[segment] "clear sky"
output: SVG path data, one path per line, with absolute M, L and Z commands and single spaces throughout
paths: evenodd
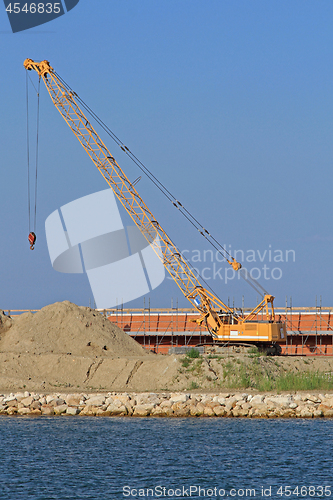
M 0 195 L 1 230 L 0 261 L 0 309 L 39 308 L 56 301 L 68 300 L 87 307 L 94 299 L 86 276 L 57 273 L 51 266 L 46 242 L 44 224 L 47 216 L 64 204 L 107 187 L 103 179 L 53 105 L 44 86 L 41 91 L 36 249 L 29 251 L 27 189 L 25 58 L 47 59 L 59 74 L 219 241 L 232 251 L 238 250 L 238 257 L 281 306 L 291 297 L 294 306 L 314 306 L 321 295 L 323 305 L 332 306 L 332 263 L 333 63 L 333 3 L 329 0 L 215 0 L 81 0 L 73 10 L 51 22 L 24 32 L 12 34 L 4 6 L 0 5 L 1 76 Z M 221 299 L 239 305 L 256 306 L 257 295 L 243 280 L 231 279 L 225 282 L 225 264 L 208 252 L 209 246 L 144 177 L 136 187 L 156 218 L 191 263 L 202 273 Z M 145 297 L 152 307 L 167 307 L 171 305 L 190 306 L 173 282 L 167 280 Z M 109 148 L 132 181 L 141 175 L 112 141 L 108 141 Z M 140 307 L 144 304 L 141 297 L 126 306 Z M 31 110 L 36 99 L 31 91 Z M 35 138 L 32 125 L 31 140 Z

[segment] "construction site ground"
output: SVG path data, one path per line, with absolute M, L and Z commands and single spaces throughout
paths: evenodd
M 329 385 L 333 374 L 333 356 L 300 357 L 288 356 L 271 357 L 262 355 L 249 349 L 232 349 L 226 352 L 210 353 L 199 356 L 157 354 L 147 351 L 126 333 L 94 310 L 77 306 L 66 301 L 47 306 L 35 313 L 28 313 L 12 318 L 0 311 L 0 392 L 5 393 L 21 390 L 41 392 L 98 392 L 119 391 L 128 392 L 193 391 L 218 392 L 232 388 L 243 389 L 250 393 L 258 391 L 265 387 L 272 392 L 272 381 L 293 373 L 297 377 L 310 378 L 319 375 L 325 378 Z

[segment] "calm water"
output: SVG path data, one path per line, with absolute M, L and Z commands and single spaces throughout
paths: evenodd
M 166 419 L 82 418 L 74 417 L 40 418 L 2 417 L 0 421 L 1 450 L 0 459 L 0 499 L 71 499 L 210 498 L 266 498 L 279 499 L 288 498 L 290 485 L 290 498 L 333 498 L 332 449 L 333 420 Z M 266 495 L 261 491 L 264 486 Z

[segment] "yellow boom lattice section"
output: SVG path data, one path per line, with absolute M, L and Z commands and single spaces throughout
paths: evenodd
M 200 289 L 202 294 L 202 286 L 172 241 L 158 223 L 134 187 L 124 173 L 116 161 L 76 102 L 76 94 L 68 90 L 54 73 L 53 69 L 47 61 L 37 62 L 28 59 L 23 63 L 27 70 L 35 69 L 43 80 L 54 104 L 100 172 L 128 213 L 150 243 L 152 243 L 157 234 L 160 240 L 160 245 L 155 245 L 155 250 L 170 274 L 184 294 L 197 309 L 198 305 L 194 301 L 198 294 L 195 290 Z

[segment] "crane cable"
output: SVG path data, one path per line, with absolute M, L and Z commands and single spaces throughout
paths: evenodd
M 203 227 L 200 223 L 177 199 L 155 176 L 129 149 L 116 135 L 77 94 L 64 80 L 55 70 L 54 73 L 68 91 L 75 96 L 80 104 L 87 112 L 125 153 L 139 168 L 162 193 L 182 214 L 200 233 L 217 252 L 226 260 L 230 263 L 229 258 L 233 261 L 235 260 L 230 253 L 212 236 L 208 230 Z M 243 279 L 248 282 L 253 289 L 262 296 L 269 294 L 245 269 L 240 269 L 240 274 Z
M 28 240 L 30 244 L 30 249 L 33 251 L 36 240 L 36 233 L 37 211 L 37 190 L 38 168 L 39 124 L 40 91 L 40 83 L 41 79 L 39 76 L 38 87 L 38 91 L 31 80 L 31 82 L 37 94 L 37 111 L 36 134 L 36 141 L 35 164 L 35 169 L 34 196 L 34 206 L 33 223 L 32 225 L 31 206 L 31 192 L 30 179 L 31 175 L 30 170 L 30 145 L 29 122 L 29 95 L 28 76 L 28 72 L 26 72 L 26 98 L 27 120 L 27 162 L 28 184 L 28 221 L 29 233 Z

